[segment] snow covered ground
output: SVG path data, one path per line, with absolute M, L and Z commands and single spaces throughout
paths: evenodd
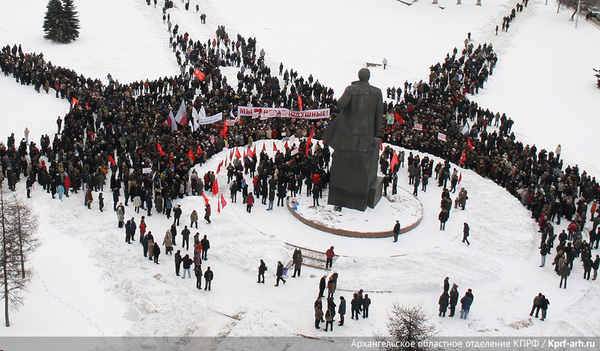
M 159 266 L 144 258 L 138 241 L 125 245 L 123 231 L 117 228 L 110 195 L 105 187 L 106 212 L 85 209 L 81 193 L 58 202 L 37 188 L 31 202 L 40 217 L 40 247 L 32 258 L 34 277 L 22 307 L 11 314 L 12 327 L 0 329 L 1 336 L 294 336 L 298 334 L 322 337 L 325 332 L 314 329 L 313 303 L 323 271 L 305 267 L 300 278 L 289 278 L 286 285 L 273 288 L 276 261 L 289 262 L 293 250 L 285 242 L 321 251 L 333 245 L 340 256 L 333 269 L 339 273 L 338 293 L 350 300 L 354 291 L 363 288 L 373 300 L 369 320 L 348 321 L 328 336 L 371 336 L 385 333 L 387 314 L 393 302 L 424 305 L 441 336 L 600 336 L 596 304 L 600 296 L 599 283 L 581 280 L 582 268 L 576 264 L 567 290 L 560 289 L 551 265 L 539 269 L 538 236 L 536 226 L 520 203 L 503 189 L 470 171 L 462 171 L 462 185 L 470 192 L 466 210 L 452 212 L 445 231 L 438 231 L 440 189 L 432 181 L 427 192 L 418 194 L 423 207 L 423 222 L 392 246 L 391 239 L 352 239 L 319 232 L 299 222 L 282 206 L 269 213 L 259 202 L 250 215 L 241 203 L 228 204 L 219 215 L 215 196 L 212 200 L 213 224 L 201 223 L 198 231 L 212 241 L 207 264 L 216 273 L 211 293 L 194 289 L 195 282 L 175 276 L 171 257 L 163 255 Z M 494 73 L 474 101 L 514 118 L 517 138 L 552 151 L 560 142 L 564 159 L 597 176 L 600 158 L 596 138 L 598 90 L 591 69 L 598 68 L 600 41 L 599 29 L 582 19 L 576 30 L 567 10 L 556 14 L 555 2 L 531 1 L 512 23 L 509 32 L 495 35 L 494 28 L 514 5 L 514 1 L 500 0 L 484 1 L 481 7 L 468 0 L 459 6 L 453 1 L 441 0 L 438 7 L 424 0 L 409 6 L 394 0 L 273 1 L 273 0 L 191 1 L 191 9 L 198 3 L 207 16 L 207 24 L 202 26 L 195 11 L 185 12 L 181 3 L 171 11 L 172 21 L 199 41 L 212 38 L 217 25 L 225 25 L 230 34 L 256 37 L 274 71 L 279 62 L 334 89 L 338 95 L 365 63 L 389 59 L 388 69 L 371 68 L 371 83 L 383 89 L 427 78 L 429 66 L 441 60 L 455 47 L 460 48 L 469 31 L 475 43 L 491 42 L 500 57 Z M 6 3 L 0 14 L 0 44 L 22 44 L 24 52 L 43 52 L 46 59 L 90 77 L 106 80 L 107 73 L 122 82 L 177 74 L 176 60 L 168 46 L 168 34 L 159 10 L 135 0 L 76 1 L 82 26 L 80 39 L 69 45 L 52 44 L 41 37 L 46 0 Z M 69 109 L 68 103 L 0 76 L 1 138 L 14 131 L 18 143 L 26 126 L 33 140 L 56 131 L 55 119 Z M 468 321 L 437 317 L 437 302 L 445 276 L 458 285 L 461 296 L 471 287 L 476 297 Z M 547 322 L 529 321 L 528 311 L 536 293 L 543 292 L 551 302 Z M 163 215 L 154 215 L 146 221 L 158 241 L 171 224 Z M 180 199 L 186 223 L 193 208 L 202 213 L 202 197 Z M 262 257 L 269 267 L 266 284 L 256 284 L 256 269 Z M 396 218 L 374 211 L 369 219 L 391 229 Z M 198 168 L 200 175 L 215 168 L 228 154 L 223 152 Z M 460 243 L 463 221 L 471 224 L 471 246 Z M 399 185 L 412 193 L 404 168 L 400 173 Z M 227 199 L 226 178 L 222 172 L 218 180 Z M 129 205 L 125 216 L 140 218 Z M 24 196 L 24 184 L 18 184 L 17 193 Z

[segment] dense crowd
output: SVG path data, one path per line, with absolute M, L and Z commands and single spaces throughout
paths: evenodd
M 86 206 L 93 201 L 92 191 L 103 191 L 107 178 L 113 197 L 113 209 L 119 214 L 117 203 L 132 201 L 137 208 L 153 208 L 169 217 L 175 199 L 212 189 L 215 174 L 198 175 L 192 167 L 228 147 L 253 144 L 258 139 L 279 139 L 295 136 L 302 140 L 300 145 L 282 150 L 272 157 L 263 152 L 238 158 L 226 167 L 231 201 L 235 202 L 239 191 L 250 212 L 255 197 L 272 209 L 275 196 L 281 206 L 288 193 L 301 193 L 303 183 L 317 205 L 328 180 L 329 149 L 318 144 L 307 151 L 305 138 L 313 126 L 317 140 L 330 120 L 316 122 L 283 118 L 242 118 L 225 131 L 222 123 L 206 125 L 194 131 L 187 125 L 180 125 L 175 133 L 165 122 L 182 100 L 187 102 L 188 116 L 203 107 L 209 115 L 220 113 L 230 115 L 240 106 L 281 107 L 299 109 L 301 100 L 304 109 L 331 108 L 333 119 L 337 112 L 333 89 L 323 85 L 311 75 L 306 79 L 281 63 L 275 75 L 266 64 L 264 50 L 257 51 L 256 38 L 229 35 L 223 26 L 218 27 L 215 37 L 205 41 L 193 40 L 188 33 L 180 33 L 178 24 L 172 28 L 169 17 L 170 45 L 180 66 L 181 75 L 122 84 L 108 76 L 108 85 L 47 61 L 42 53 L 25 53 L 20 45 L 6 46 L 0 50 L 0 70 L 23 85 L 32 85 L 38 93 L 50 93 L 71 103 L 71 110 L 57 121 L 57 134 L 42 136 L 38 144 L 25 136 L 17 143 L 14 132 L 0 148 L 2 173 L 12 191 L 21 177 L 26 177 L 28 197 L 35 182 L 53 196 L 85 191 Z M 505 115 L 482 108 L 467 98 L 483 88 L 498 59 L 491 44 L 475 45 L 469 36 L 460 52 L 456 47 L 443 61 L 431 66 L 428 80 L 387 89 L 386 114 L 392 118 L 382 116 L 383 130 L 382 139 L 389 144 L 432 154 L 446 160 L 435 165 L 428 157 L 408 156 L 409 183 L 414 185 L 414 194 L 427 189 L 428 179 L 434 175 L 439 187 L 444 187 L 440 230 L 448 219 L 449 191 L 455 192 L 459 176 L 450 170 L 452 163 L 495 181 L 516 197 L 530 210 L 540 227 L 542 256 L 548 255 L 558 236 L 555 261 L 557 273 L 568 275 L 576 257 L 581 257 L 586 273 L 592 268 L 597 272 L 599 260 L 591 261 L 591 250 L 598 247 L 598 236 L 600 187 L 595 179 L 576 166 L 563 168 L 560 145 L 552 152 L 520 143 L 511 131 L 513 121 Z M 397 153 L 387 146 L 380 159 L 385 192 L 390 183 L 395 194 L 398 168 L 404 165 L 404 151 L 396 162 Z M 221 69 L 229 66 L 238 68 L 237 83 L 228 82 Z M 568 234 L 555 235 L 553 222 L 560 224 L 562 218 L 569 222 Z M 593 226 L 588 238 L 583 235 L 590 203 Z M 461 189 L 455 206 L 465 207 L 467 193 Z M 165 246 L 175 245 L 175 234 L 162 239 Z M 145 252 L 159 243 L 152 238 L 152 247 L 145 238 Z M 197 68 L 206 76 L 201 80 L 195 77 Z M 191 258 L 180 258 L 184 263 L 189 268 Z M 148 255 L 158 263 L 158 255 Z

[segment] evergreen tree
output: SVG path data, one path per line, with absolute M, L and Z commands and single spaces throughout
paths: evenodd
M 600 87 L 600 69 L 593 69 L 596 73 L 595 72 L 595 76 L 597 79 L 597 85 L 599 89 Z
M 65 23 L 63 35 L 63 42 L 68 42 L 73 41 L 79 37 L 79 31 L 80 27 L 79 23 L 78 14 L 76 10 L 74 5 L 73 0 L 63 0 L 63 4 L 64 16 Z
M 77 12 L 74 5 L 73 0 L 49 0 L 47 7 L 47 11 L 44 20 L 43 28 L 45 33 L 45 38 L 62 43 L 68 43 L 78 38 L 79 34 L 79 20 L 77 16 Z
M 59 41 L 62 36 L 62 27 L 61 20 L 64 16 L 63 15 L 64 11 L 60 0 L 49 0 L 44 20 L 43 27 L 45 33 L 44 38 L 49 39 L 55 41 Z

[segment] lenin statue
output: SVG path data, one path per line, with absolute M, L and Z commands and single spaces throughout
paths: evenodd
M 338 101 L 338 105 L 342 110 L 325 130 L 322 137 L 334 150 L 330 172 L 330 184 L 328 204 L 364 211 L 368 206 L 374 208 L 381 197 L 381 179 L 377 177 L 378 154 L 380 143 L 380 135 L 382 126 L 383 102 L 381 89 L 369 85 L 370 71 L 363 67 L 358 74 L 359 79 L 346 88 L 343 94 Z

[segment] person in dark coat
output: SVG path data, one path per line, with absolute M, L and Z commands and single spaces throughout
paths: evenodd
M 543 321 L 546 319 L 546 315 L 548 307 L 549 303 L 550 304 L 549 300 L 544 296 L 546 295 L 542 295 L 541 303 L 540 304 L 540 308 L 542 312 L 542 318 L 539 320 Z
M 534 298 L 533 303 L 533 305 L 530 314 L 532 317 L 535 311 L 535 318 L 538 318 L 539 312 L 541 307 L 542 297 L 543 299 L 543 295 L 541 292 Z
M 126 235 L 125 241 L 126 243 L 131 244 L 132 230 L 132 225 L 131 220 L 128 220 L 125 225 L 125 229 Z
M 194 268 L 194 272 L 196 277 L 196 288 L 200 290 L 202 289 L 202 285 L 201 282 L 203 274 L 202 273 L 201 266 L 199 265 Z
M 368 318 L 369 311 L 369 307 L 371 303 L 371 299 L 368 296 L 368 294 L 365 294 L 365 295 L 362 302 L 362 308 L 363 318 Z
M 399 220 L 396 220 L 396 222 L 393 229 L 394 239 L 393 243 L 398 241 L 398 236 L 400 232 L 400 225 Z
M 178 205 L 173 211 L 174 216 L 174 220 L 173 224 L 176 224 L 178 227 L 180 220 L 180 216 L 181 218 L 182 212 L 181 205 Z
M 103 193 L 100 193 L 98 198 L 99 204 L 99 208 L 100 212 L 103 212 L 104 204 L 104 202 Z
M 277 280 L 275 286 L 279 286 L 279 282 L 280 280 L 283 281 L 284 285 L 286 283 L 285 279 L 283 277 L 283 263 L 282 265 L 281 261 L 278 261 L 276 274 L 277 278 Z
M 262 258 L 260 261 L 260 264 L 258 268 L 258 279 L 257 283 L 263 283 L 264 285 L 264 275 L 267 270 L 267 267 Z
M 354 293 L 353 298 L 351 301 L 351 319 L 355 319 L 358 320 L 359 318 L 360 311 L 361 307 L 360 302 L 358 297 L 358 293 Z
M 189 254 L 186 254 L 182 260 L 184 272 L 183 270 L 182 280 L 183 278 L 184 280 L 187 272 L 188 278 L 191 278 L 191 275 L 190 268 L 193 262 L 193 261 L 189 256 Z
M 207 240 L 207 235 L 204 235 L 203 239 L 199 242 L 202 246 L 201 255 L 201 259 L 203 260 L 207 260 L 207 252 L 209 248 L 210 250 L 210 243 L 208 239 Z
M 473 301 L 474 297 L 471 289 L 467 289 L 469 290 L 465 293 L 465 295 L 461 300 L 461 305 L 460 318 L 463 319 L 467 319 L 468 314 L 470 310 L 470 307 Z
M 159 257 L 161 252 L 160 248 L 160 244 L 157 242 L 154 243 L 153 253 L 153 257 L 154 263 L 159 264 Z
M 170 230 L 172 242 L 173 246 L 176 246 L 176 242 L 177 230 L 176 225 L 173 223 L 171 226 Z
M 449 317 L 453 317 L 455 313 L 455 308 L 458 302 L 459 294 L 457 290 L 458 285 L 454 284 L 453 284 L 452 288 L 450 291 L 450 312 Z
M 319 286 L 319 298 L 323 298 L 324 296 L 324 292 L 327 285 L 327 279 L 326 281 L 327 275 L 325 275 L 321 278 Z
M 590 257 L 586 257 L 584 258 L 583 259 L 583 266 L 584 272 L 583 279 L 588 280 L 590 279 L 591 269 L 592 271 L 593 262 Z
M 445 230 L 445 225 L 449 218 L 449 212 L 446 210 L 441 210 L 441 212 L 439 214 L 438 218 L 440 222 L 440 230 Z
M 191 233 L 187 226 L 184 226 L 184 228 L 181 232 L 182 238 L 182 248 L 189 249 L 189 237 Z
M 338 312 L 340 316 L 340 321 L 338 325 L 341 326 L 343 326 L 344 322 L 344 316 L 346 312 L 346 301 L 344 297 L 342 296 L 340 296 L 340 303 L 338 308 Z
M 214 277 L 213 271 L 208 267 L 204 274 L 205 282 L 205 291 L 208 289 L 209 292 L 211 289 L 211 283 Z
M 470 244 L 468 238 L 470 230 L 469 226 L 465 221 L 463 229 L 463 237 L 462 241 L 463 243 L 466 242 L 469 247 Z
M 439 316 L 444 318 L 449 304 L 449 296 L 447 292 L 445 290 L 441 295 L 438 302 L 439 304 Z
M 180 275 L 180 269 L 182 261 L 180 250 L 177 250 L 177 251 L 174 258 L 175 262 L 176 277 Z
M 300 278 L 303 259 L 302 254 L 300 249 L 296 249 L 294 252 L 293 257 L 294 268 L 294 272 L 292 276 L 294 278 L 296 277 L 296 273 Z
M 449 281 L 449 277 L 447 277 L 444 279 L 443 286 L 443 290 L 444 292 L 448 292 L 450 288 Z

